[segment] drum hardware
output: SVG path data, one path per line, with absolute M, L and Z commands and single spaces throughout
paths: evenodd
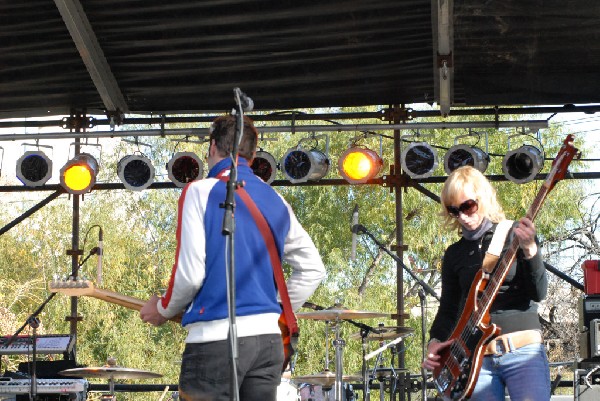
M 335 338 L 333 342 L 335 349 L 335 367 L 334 396 L 335 401 L 342 401 L 342 382 L 344 381 L 343 370 L 343 349 L 345 345 L 345 341 L 340 336 L 340 321 L 346 321 L 358 327 L 367 335 L 371 332 L 378 331 L 376 328 L 353 321 L 352 319 L 360 319 L 384 317 L 391 318 L 391 314 L 385 313 L 346 309 L 337 303 L 334 307 L 326 309 L 321 309 L 308 312 L 303 312 L 297 313 L 297 317 L 302 319 L 325 320 L 329 325 L 330 321 L 335 330 Z M 366 367 L 364 364 L 365 359 L 363 358 L 363 363 L 362 376 L 359 380 L 366 384 Z M 328 348 L 326 348 L 326 372 L 328 369 Z M 363 340 L 363 357 L 366 350 L 365 340 Z
M 298 318 L 317 320 L 337 321 L 351 319 L 362 319 L 384 317 L 392 318 L 390 313 L 383 313 L 366 311 L 342 309 L 322 309 L 324 310 L 319 310 L 307 312 L 300 312 L 296 314 Z
M 385 326 L 381 322 L 378 327 L 369 329 L 364 327 L 356 334 L 350 336 L 354 338 L 361 338 L 362 344 L 362 350 L 363 394 L 363 401 L 370 401 L 370 396 L 371 382 L 376 379 L 379 381 L 379 386 L 380 400 L 383 401 L 385 388 L 391 386 L 392 382 L 396 384 L 397 378 L 396 370 L 393 367 L 393 356 L 396 352 L 396 344 L 414 332 L 413 328 L 394 326 Z M 390 368 L 383 368 L 382 361 L 383 351 L 389 348 L 392 350 L 392 363 Z M 376 350 L 367 354 L 367 341 L 380 341 L 380 347 Z M 375 361 L 373 370 L 368 373 L 367 361 L 373 358 L 374 356 L 378 356 Z M 390 342 L 386 343 L 387 339 L 393 339 Z
M 373 351 L 365 356 L 365 359 L 368 360 L 379 354 L 388 348 L 393 346 L 403 340 L 404 337 L 400 336 L 393 340 L 388 343 L 386 343 L 375 351 Z
M 371 341 L 380 341 L 393 340 L 399 337 L 399 336 L 406 337 L 410 335 L 414 332 L 414 329 L 409 327 L 393 326 L 380 326 L 370 331 L 367 335 L 366 340 Z M 362 339 L 362 332 L 357 332 L 359 333 L 354 333 L 349 336 L 350 339 Z
M 336 372 L 327 371 L 323 371 L 312 375 L 298 376 L 291 379 L 298 384 L 303 383 L 322 386 L 325 388 L 331 388 L 335 384 L 336 376 Z M 345 382 L 361 382 L 361 375 L 343 375 L 341 379 Z
M 77 368 L 69 369 L 58 372 L 61 376 L 95 378 L 104 378 L 109 380 L 109 394 L 103 394 L 101 397 L 102 401 L 112 401 L 116 400 L 114 385 L 114 379 L 146 379 L 163 377 L 161 374 L 148 371 L 117 366 L 115 358 L 107 358 L 107 364 L 101 367 L 95 367 Z

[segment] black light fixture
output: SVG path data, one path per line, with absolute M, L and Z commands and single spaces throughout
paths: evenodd
M 39 150 L 34 151 L 27 151 L 16 161 L 16 176 L 25 186 L 36 187 L 44 185 L 52 176 L 52 161 L 47 157 L 45 153 Z
M 401 163 L 403 171 L 411 177 L 417 179 L 430 177 L 438 165 L 438 157 L 436 149 L 427 143 L 425 142 L 411 142 L 402 153 L 401 158 Z
M 520 147 L 510 151 L 504 156 L 502 164 L 503 172 L 506 178 L 513 182 L 521 184 L 529 182 L 533 180 L 543 167 L 544 161 L 544 156 L 541 150 L 531 145 L 523 145 Z
M 117 175 L 127 189 L 136 191 L 140 191 L 147 188 L 153 183 L 155 175 L 155 170 L 150 160 L 145 156 L 136 154 L 132 154 L 123 157 L 117 164 Z
M 456 169 L 460 167 L 469 165 L 484 173 L 488 167 L 490 159 L 488 154 L 480 148 L 464 144 L 459 144 L 451 147 L 446 153 L 444 157 L 444 168 L 447 174 L 449 174 Z
M 167 164 L 168 178 L 178 187 L 183 187 L 189 183 L 202 177 L 204 172 L 204 165 L 200 158 L 194 152 L 176 152 Z
M 299 141 L 297 146 L 288 150 L 281 159 L 280 167 L 285 177 L 292 183 L 302 183 L 310 180 L 315 181 L 322 179 L 328 173 L 330 165 L 330 161 L 327 155 L 329 147 L 329 137 L 326 135 L 313 135 Z M 316 147 L 319 138 L 325 138 L 326 142 L 325 152 L 320 151 Z M 301 145 L 306 141 L 315 141 L 315 146 L 308 150 Z
M 255 175 L 259 177 L 265 182 L 269 184 L 275 179 L 278 168 L 275 158 L 269 153 L 262 150 L 257 151 L 252 163 L 251 167 Z
M 96 160 L 92 155 L 86 153 L 82 153 L 77 155 L 63 166 L 60 171 L 60 184 L 69 194 L 83 194 L 89 192 L 95 184 L 98 171 L 98 164 Z
M 291 148 L 283 157 L 281 163 L 282 172 L 291 183 L 301 183 L 310 180 L 316 181 L 324 177 L 328 172 L 330 163 L 326 155 L 322 152 L 316 149 L 306 150 L 298 148 Z

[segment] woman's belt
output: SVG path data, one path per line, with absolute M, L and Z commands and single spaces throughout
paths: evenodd
M 501 335 L 495 338 L 486 346 L 485 355 L 494 355 L 499 356 L 525 346 L 532 344 L 538 344 L 542 342 L 542 336 L 540 331 L 536 330 L 524 330 L 520 331 L 514 332 Z

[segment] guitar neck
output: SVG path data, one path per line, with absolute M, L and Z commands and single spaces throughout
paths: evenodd
M 118 293 L 108 290 L 103 289 L 95 288 L 92 293 L 88 294 L 89 296 L 111 303 L 119 305 L 125 307 L 129 309 L 140 311 L 144 305 L 145 301 L 129 296 Z M 181 315 L 176 315 L 175 317 L 168 319 L 175 322 L 181 322 Z
M 502 259 L 498 263 L 496 268 L 491 274 L 489 281 L 480 299 L 480 306 L 479 313 L 475 314 L 476 321 L 480 322 L 489 310 L 508 272 L 516 257 L 519 246 L 519 242 L 517 237 L 513 236 L 510 244 Z M 526 215 L 531 221 L 534 221 L 544 202 L 550 190 L 549 185 L 542 185 L 530 207 Z

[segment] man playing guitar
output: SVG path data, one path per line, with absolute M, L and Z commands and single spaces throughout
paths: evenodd
M 238 343 L 237 379 L 240 401 L 275 400 L 284 359 L 281 334 L 278 320 L 282 311 L 277 298 L 278 287 L 274 281 L 274 259 L 287 262 L 293 269 L 286 286 L 292 310 L 298 310 L 315 290 L 325 275 L 325 269 L 315 246 L 296 218 L 289 204 L 272 188 L 253 173 L 250 164 L 255 155 L 258 137 L 258 133 L 251 120 L 245 116 L 243 121 L 242 138 L 239 146 L 238 179 L 244 182 L 243 188 L 236 190 L 235 203 L 235 283 L 236 303 L 235 307 Z M 229 176 L 236 123 L 235 116 L 218 117 L 211 126 L 208 165 L 210 170 L 206 179 L 190 183 L 184 188 L 179 201 L 177 233 L 177 250 L 168 289 L 161 298 L 154 296 L 141 308 L 140 317 L 145 321 L 158 326 L 183 311 L 182 324 L 188 331 L 185 350 L 183 354 L 179 387 L 181 399 L 188 401 L 222 401 L 234 399 L 230 386 L 230 354 L 227 340 L 229 331 L 226 280 L 227 247 L 225 238 L 222 234 L 222 223 L 225 210 L 219 206 L 226 200 L 226 182 Z M 260 219 L 271 237 L 269 246 L 263 230 L 257 227 Z M 243 200 L 246 195 L 252 200 Z

